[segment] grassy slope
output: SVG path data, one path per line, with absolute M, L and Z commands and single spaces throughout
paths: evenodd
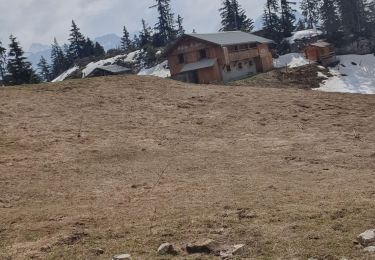
M 129 76 L 69 81 L 57 84 L 0 90 L 0 257 L 13 256 L 16 260 L 32 256 L 44 259 L 108 259 L 116 253 L 131 253 L 135 259 L 157 259 L 156 250 L 161 242 L 169 241 L 181 246 L 200 238 L 212 238 L 227 244 L 246 243 L 247 249 L 242 257 L 250 259 L 305 259 L 312 256 L 369 259 L 367 255 L 354 247 L 352 240 L 364 230 L 375 226 L 375 199 L 374 186 L 375 152 L 375 96 L 321 93 L 312 91 L 285 89 L 209 86 L 197 86 L 148 77 Z M 105 254 L 96 257 L 93 248 L 104 248 Z

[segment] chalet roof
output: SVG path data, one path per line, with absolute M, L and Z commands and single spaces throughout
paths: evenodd
M 184 34 L 168 48 L 165 52 L 165 56 L 169 55 L 179 43 L 183 39 L 186 37 L 190 37 L 221 46 L 223 47 L 237 44 L 258 43 L 268 43 L 268 44 L 273 42 L 272 40 L 261 37 L 254 34 L 237 31 L 228 31 L 226 32 L 209 33 L 201 34 L 196 33 L 188 34 Z
M 333 44 L 323 41 L 320 41 L 310 44 L 312 46 L 320 47 L 322 48 L 331 46 Z
M 186 35 L 202 40 L 216 44 L 221 46 L 225 46 L 237 44 L 253 43 L 257 42 L 258 43 L 271 43 L 274 41 L 253 34 L 239 31 L 228 31 L 226 32 L 211 33 L 201 34 L 194 33 L 190 34 L 186 34 Z
M 131 69 L 121 66 L 114 64 L 115 65 L 100 66 L 96 68 L 99 69 L 109 72 L 113 73 L 117 73 L 130 72 L 131 70 Z
M 185 72 L 197 70 L 205 68 L 213 67 L 215 64 L 217 60 L 218 59 L 203 59 L 199 61 L 194 63 L 190 63 L 185 65 L 184 66 L 180 72 L 180 73 L 184 73 Z

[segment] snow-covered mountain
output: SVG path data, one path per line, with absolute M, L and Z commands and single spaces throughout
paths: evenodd
M 98 37 L 97 36 L 94 40 L 103 46 L 106 51 L 110 49 L 112 49 L 116 48 L 120 46 L 121 39 L 122 38 L 115 34 L 109 34 Z

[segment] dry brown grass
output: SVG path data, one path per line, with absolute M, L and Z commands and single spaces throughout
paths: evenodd
M 213 86 L 197 86 L 149 77 L 126 76 L 70 81 L 54 84 L 0 90 L 0 259 L 27 259 L 32 257 L 43 259 L 108 259 L 117 253 L 130 253 L 136 259 L 158 259 L 156 249 L 163 242 L 169 241 L 181 247 L 197 239 L 210 238 L 229 244 L 245 243 L 247 248 L 242 258 L 251 259 L 306 259 L 313 256 L 325 259 L 338 259 L 343 256 L 353 259 L 368 259 L 372 257 L 355 248 L 353 241 L 358 234 L 375 225 L 375 193 L 374 189 L 375 163 L 375 96 L 323 93 L 303 90 Z M 95 256 L 95 247 L 106 251 L 102 256 Z M 182 254 L 174 259 L 197 259 Z M 214 259 L 211 255 L 200 259 Z

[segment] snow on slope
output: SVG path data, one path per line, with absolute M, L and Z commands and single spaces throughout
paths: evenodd
M 318 90 L 329 92 L 341 92 L 352 93 L 371 94 L 375 94 L 375 57 L 372 53 L 367 55 L 346 55 L 338 56 L 339 61 L 340 59 L 340 64 L 334 68 L 330 68 L 330 72 L 333 76 L 324 81 L 321 86 Z
M 96 62 L 92 62 L 87 65 L 82 71 L 82 78 L 84 78 L 97 68 L 103 66 L 107 65 L 111 65 L 115 63 L 118 60 L 126 57 L 126 55 L 119 55 L 114 57 L 102 60 L 100 60 Z
M 305 38 L 309 38 L 318 36 L 322 34 L 323 34 L 323 32 L 319 30 L 315 29 L 307 29 L 309 30 L 304 30 L 298 31 L 293 33 L 293 36 L 292 36 L 286 39 L 288 40 L 290 44 L 292 44 L 296 41 L 294 40 L 301 40 Z
M 140 75 L 150 75 L 159 77 L 164 78 L 170 77 L 170 71 L 168 67 L 168 61 L 165 61 L 159 64 L 154 67 L 147 69 L 143 69 L 137 74 Z
M 292 68 L 301 66 L 306 65 L 310 63 L 303 55 L 304 54 L 296 53 L 288 53 L 290 54 L 283 55 L 276 59 L 274 59 L 274 67 L 276 68 L 280 68 L 288 66 L 288 67 Z
M 71 68 L 53 80 L 51 81 L 54 82 L 59 82 L 64 80 L 80 68 L 77 66 L 73 66 L 75 67 Z

